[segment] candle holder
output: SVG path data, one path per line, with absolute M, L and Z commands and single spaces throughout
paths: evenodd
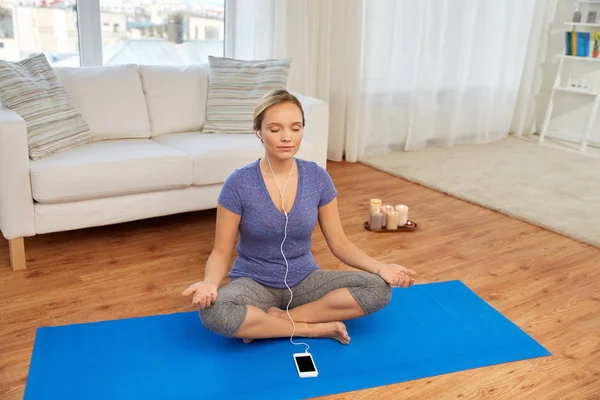
M 416 229 L 417 225 L 415 222 L 408 220 L 408 206 L 401 204 L 396 205 L 395 207 L 388 204 L 384 205 L 381 198 L 371 198 L 369 205 L 369 218 L 364 225 L 367 230 L 380 233 L 387 232 L 395 232 L 412 231 Z
M 384 227 L 380 229 L 371 229 L 369 225 L 369 220 L 364 223 L 364 228 L 372 232 L 383 233 L 394 233 L 401 232 L 412 231 L 416 230 L 418 226 L 415 222 L 408 220 L 405 225 L 401 226 L 398 226 L 398 228 L 394 230 L 391 229 L 387 229 Z

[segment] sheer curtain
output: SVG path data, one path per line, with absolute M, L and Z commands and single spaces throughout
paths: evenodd
M 334 160 L 341 160 L 345 149 L 348 129 L 356 129 L 355 121 L 356 113 L 349 115 L 350 101 L 356 98 L 356 85 L 360 80 L 362 24 L 362 0 L 227 0 L 227 9 L 232 11 L 227 16 L 231 39 L 226 47 L 226 56 L 242 59 L 265 59 L 291 57 L 292 62 L 288 85 L 289 90 L 318 98 L 328 102 L 330 107 L 330 119 L 328 158 Z
M 227 52 L 227 56 L 250 59 L 291 57 L 293 61 L 289 84 L 290 89 L 328 101 L 330 105 L 330 126 L 328 156 L 330 160 L 358 161 L 363 156 L 378 154 L 393 150 L 414 150 L 429 146 L 447 146 L 484 143 L 504 138 L 510 131 L 527 55 L 536 44 L 531 38 L 534 21 L 544 7 L 545 0 L 367 0 L 228 0 L 228 5 L 233 4 L 233 44 Z
M 562 19 L 558 22 L 561 24 L 569 18 L 572 11 L 571 4 L 557 0 L 548 0 L 544 2 L 536 2 L 528 48 L 529 48 L 525 62 L 519 94 L 513 118 L 511 132 L 517 136 L 530 135 L 538 131 L 538 118 L 543 115 L 548 100 L 539 95 L 549 87 L 543 88 L 544 72 L 543 68 L 545 63 L 552 66 L 552 56 L 550 46 L 551 41 L 563 43 L 564 37 L 564 29 L 551 30 L 556 17 L 562 15 L 566 10 L 567 19 Z M 557 11 L 559 6 L 562 12 Z M 553 72 L 557 71 L 554 67 Z
M 423 1 L 401 0 L 385 0 L 375 2 L 365 9 L 364 45 L 361 99 L 361 128 L 365 135 L 359 146 L 359 155 L 380 153 L 391 150 L 415 150 L 429 145 L 440 146 L 452 146 L 458 144 L 479 144 L 501 139 L 509 133 L 522 75 L 534 13 L 535 1 L 509 0 L 439 0 Z

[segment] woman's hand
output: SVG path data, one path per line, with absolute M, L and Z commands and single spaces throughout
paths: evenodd
M 217 285 L 206 283 L 204 281 L 200 281 L 191 285 L 184 291 L 182 293 L 183 296 L 188 296 L 193 293 L 192 303 L 194 307 L 201 309 L 208 307 L 216 301 L 218 288 Z
M 414 283 L 417 273 L 412 270 L 396 264 L 386 264 L 381 266 L 378 270 L 378 275 L 382 278 L 388 283 L 392 286 L 399 286 L 405 288 L 409 287 Z

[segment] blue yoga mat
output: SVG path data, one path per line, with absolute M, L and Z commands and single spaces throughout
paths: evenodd
M 55 327 L 41 327 L 37 332 L 25 394 L 25 399 L 183 399 L 301 399 L 379 386 L 496 364 L 550 355 L 548 351 L 489 305 L 459 281 L 414 285 L 408 289 L 394 289 L 391 303 L 377 314 L 346 322 L 352 341 L 347 347 L 331 339 L 307 339 L 320 375 L 315 378 L 299 378 L 291 354 L 304 351 L 305 347 L 291 345 L 288 339 L 260 340 L 245 346 L 240 340 L 222 338 L 204 329 L 196 312 L 192 312 Z

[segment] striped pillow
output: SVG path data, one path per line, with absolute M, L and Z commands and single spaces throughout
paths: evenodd
M 253 133 L 253 115 L 254 109 L 264 95 L 273 90 L 286 89 L 292 59 L 247 61 L 209 56 L 209 82 L 207 102 L 206 118 L 203 128 L 203 132 L 220 133 Z
M 4 106 L 14 111 L 25 120 L 27 128 L 29 155 L 31 159 L 36 160 L 58 151 L 74 147 L 90 141 L 90 135 L 88 126 L 79 112 L 74 105 L 69 95 L 54 73 L 43 53 L 15 63 L 0 60 L 0 98 Z

